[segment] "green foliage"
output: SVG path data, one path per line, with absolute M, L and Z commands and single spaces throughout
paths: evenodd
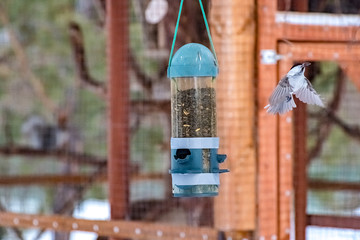
M 4 227 L 0 227 L 0 239 L 4 239 L 6 234 L 6 228 Z
M 137 132 L 133 135 L 131 147 L 131 153 L 133 161 L 140 164 L 143 172 L 159 172 L 159 169 L 162 170 L 161 166 L 158 165 L 163 163 L 159 161 L 161 154 L 159 147 L 163 142 L 163 130 L 161 126 L 154 126 L 152 127 L 140 127 Z
M 335 62 L 329 61 L 325 61 L 323 62 L 319 62 L 318 65 L 318 69 L 319 71 L 315 77 L 313 81 L 313 86 L 314 84 L 315 89 L 317 89 L 319 93 L 323 93 L 327 95 L 327 94 L 332 93 L 334 88 L 337 77 L 337 73 L 339 68 L 338 64 Z
M 310 203 L 307 207 L 307 213 L 310 214 L 320 214 L 320 215 L 324 214 L 342 216 L 349 216 L 353 215 L 353 210 L 360 206 L 360 200 L 358 197 L 358 193 L 351 191 L 340 191 L 318 190 L 310 190 L 308 193 L 308 202 Z
M 142 69 L 146 74 L 151 76 L 152 75 L 156 74 L 157 70 L 159 69 L 159 65 L 160 63 L 158 61 L 146 56 L 146 51 L 145 44 L 145 40 L 143 28 L 140 22 L 132 21 L 129 27 L 130 35 L 130 47 L 131 51 L 134 55 L 138 63 Z
M 88 191 L 87 191 L 84 198 L 89 198 L 102 199 L 106 198 L 107 194 L 106 189 L 107 189 L 107 185 L 105 184 L 96 184 Z
M 357 150 L 351 151 L 349 147 L 356 143 L 345 134 L 338 127 L 334 127 L 332 130 L 328 139 L 324 144 L 322 154 L 318 159 L 314 159 L 311 163 L 308 169 L 308 174 L 309 178 L 326 180 L 333 181 L 359 182 L 360 178 L 359 171 L 360 167 L 358 163 L 353 159 L 357 159 L 360 154 L 355 145 L 353 147 Z
M 87 63 L 90 73 L 97 81 L 106 82 L 106 40 L 105 29 L 95 24 L 93 19 L 77 10 L 77 0 L 2 0 L 2 4 L 9 16 L 9 21 L 27 56 L 31 70 L 41 82 L 44 87 L 46 95 L 55 103 L 56 107 L 70 106 L 70 123 L 77 131 L 81 139 L 84 153 L 105 157 L 107 153 L 107 125 L 106 102 L 80 86 L 75 69 L 73 53 L 70 43 L 68 26 L 71 21 L 75 21 L 81 26 L 84 37 Z M 16 144 L 22 144 L 21 126 L 29 115 L 35 114 L 44 116 L 49 124 L 56 125 L 56 116 L 47 109 L 35 92 L 29 81 L 29 77 L 25 76 L 17 56 L 10 43 L 0 45 L 0 57 L 6 56 L 6 62 L 0 64 L 0 114 L 5 111 L 9 112 L 6 122 L 10 123 L 10 130 Z M 163 164 L 159 159 L 162 153 L 160 146 L 163 140 L 163 131 L 161 126 L 145 126 L 138 129 L 131 142 L 131 153 L 135 162 L 141 164 L 142 171 L 150 172 L 157 171 Z M 58 173 L 62 165 L 48 157 L 41 160 L 10 156 L 6 157 L 1 156 L 0 173 L 17 174 Z M 146 56 L 147 46 L 143 28 L 131 11 L 132 19 L 129 26 L 130 36 L 130 47 L 143 72 L 149 75 L 155 75 L 159 65 L 159 61 Z M 86 197 L 106 198 L 105 185 L 99 184 L 88 192 Z M 44 211 L 48 211 L 51 207 L 55 193 L 54 189 L 43 188 L 47 206 L 43 206 Z M 6 144 L 5 134 L 3 134 L 4 118 L 0 115 L 0 146 Z M 143 91 L 131 92 L 131 98 L 144 99 L 145 95 Z M 79 172 L 89 172 L 89 167 L 82 167 Z M 0 31 L 5 29 L 0 21 Z
M 106 82 L 106 63 L 105 30 L 94 23 L 94 19 L 79 12 L 77 8 L 77 0 L 33 0 L 29 1 L 13 0 L 1 0 L 3 5 L 9 17 L 9 21 L 26 54 L 30 68 L 43 85 L 46 93 L 58 108 L 65 106 L 70 107 L 69 122 L 81 139 L 85 153 L 101 156 L 106 156 L 106 102 L 88 91 L 79 87 L 69 35 L 69 23 L 74 20 L 81 26 L 84 36 L 87 64 L 91 75 L 100 82 Z M 24 77 L 20 63 L 10 43 L 0 45 L 0 57 L 6 56 L 6 61 L 0 65 L 0 147 L 7 143 L 4 134 L 4 123 L 8 124 L 16 145 L 23 144 L 23 138 L 21 134 L 21 126 L 29 115 L 35 114 L 44 116 L 49 124 L 56 125 L 56 116 L 47 109 L 34 91 L 28 77 Z M 54 173 L 58 174 L 63 165 L 49 157 L 38 161 L 29 157 L 1 156 L 0 174 L 49 174 Z M 53 188 L 41 188 L 46 197 L 46 206 L 41 207 L 43 212 L 51 209 L 55 192 Z M 91 190 L 89 195 L 104 198 L 106 196 L 102 185 Z M 79 171 L 93 172 L 87 166 Z M 16 192 L 12 191 L 6 196 L 15 196 Z M 5 29 L 0 21 L 0 32 Z M 5 120 L 3 112 L 7 112 Z
M 75 8 L 76 0 L 50 0 L 45 2 L 41 0 L 23 1 L 12 1 L 6 0 L 4 5 L 8 13 L 11 25 L 26 52 L 32 72 L 42 81 L 46 94 L 59 106 L 74 104 L 70 122 L 91 137 L 84 139 L 86 150 L 94 149 L 93 145 L 98 147 L 94 150 L 100 150 L 103 155 L 105 151 L 105 143 L 98 145 L 99 139 L 95 140 L 97 144 L 92 144 L 94 137 L 102 136 L 104 141 L 106 133 L 103 120 L 106 114 L 104 101 L 90 93 L 81 90 L 74 103 L 70 103 L 67 94 L 69 90 L 78 88 L 78 81 L 75 71 L 73 55 L 70 44 L 68 24 L 71 20 L 79 23 L 83 30 L 88 63 L 91 75 L 103 82 L 106 78 L 105 35 L 103 29 L 95 25 L 92 19 L 78 13 Z M 55 124 L 55 116 L 51 115 L 36 95 L 28 81 L 23 75 L 14 52 L 7 61 L 14 73 L 4 77 L 4 82 L 0 86 L 0 111 L 2 100 L 18 98 L 16 90 L 25 84 L 28 88 L 21 90 L 23 94 L 19 104 L 24 107 L 13 105 L 7 101 L 6 107 L 13 113 L 11 121 L 11 129 L 15 136 L 16 143 L 20 141 L 19 129 L 23 120 L 30 114 L 36 113 L 47 117 L 49 121 Z M 20 83 L 15 85 L 15 81 Z
M 105 156 L 107 148 L 106 147 L 106 129 L 107 125 L 106 112 L 106 102 L 102 101 L 97 98 L 95 101 L 93 94 L 85 90 L 81 90 L 78 92 L 79 102 L 79 106 L 86 106 L 86 108 L 81 108 L 82 114 L 77 114 L 74 116 L 74 120 L 83 131 L 82 132 L 82 139 L 88 140 L 84 142 L 84 151 L 92 154 Z

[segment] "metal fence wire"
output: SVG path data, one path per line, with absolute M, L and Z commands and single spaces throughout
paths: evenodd
M 231 173 L 222 175 L 219 195 L 215 198 L 173 198 L 170 173 L 171 103 L 170 81 L 167 77 L 167 68 L 180 2 L 172 0 L 57 0 L 40 1 L 1 0 L 0 5 L 0 225 L 0 239 L 33 239 L 46 240 L 103 239 L 107 236 L 137 239 L 258 239 L 335 240 L 360 239 L 360 121 L 360 70 L 359 66 L 360 54 L 360 1 L 300 0 L 244 0 L 240 1 L 202 0 L 208 19 L 220 70 L 216 85 L 217 134 L 220 139 L 220 152 L 229 155 L 222 168 L 229 168 Z M 294 64 L 306 61 L 312 63 L 306 70 L 306 76 L 324 100 L 325 108 L 307 105 L 296 100 L 297 108 L 281 116 L 268 115 L 264 109 L 275 86 Z M 185 0 L 174 51 L 187 43 L 199 43 L 211 48 L 198 0 Z

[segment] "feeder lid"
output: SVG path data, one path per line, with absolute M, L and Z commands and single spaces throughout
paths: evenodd
M 206 47 L 200 44 L 194 43 L 190 43 L 181 47 L 174 55 L 168 68 L 167 74 L 169 78 L 180 77 L 200 77 L 211 76 L 216 77 L 219 71 L 216 60 L 212 52 Z

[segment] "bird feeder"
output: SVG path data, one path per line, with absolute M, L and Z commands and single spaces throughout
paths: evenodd
M 168 71 L 168 77 L 171 82 L 171 121 L 172 125 L 171 148 L 171 168 L 170 172 L 172 176 L 172 189 L 174 197 L 206 197 L 218 195 L 218 191 L 220 183 L 219 178 L 219 174 L 228 170 L 219 169 L 219 163 L 221 163 L 226 159 L 226 155 L 218 154 L 219 140 L 217 136 L 216 107 L 216 91 L 215 86 L 218 73 L 218 66 L 215 53 L 211 51 L 203 45 L 195 43 L 190 43 L 183 46 L 172 56 L 171 52 L 170 57 Z M 172 50 L 174 46 L 176 35 L 176 31 L 175 33 Z M 179 21 L 181 9 L 181 4 L 178 20 Z M 201 0 L 199 0 L 201 8 L 202 8 Z M 214 49 L 212 43 L 210 38 L 212 49 Z M 207 22 L 205 23 L 208 29 Z

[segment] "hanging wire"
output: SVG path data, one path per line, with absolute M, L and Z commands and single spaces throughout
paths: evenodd
M 207 32 L 211 47 L 211 49 L 214 55 L 216 61 L 216 65 L 218 62 L 215 50 L 212 39 L 210 32 L 209 26 L 207 20 L 206 15 L 204 10 L 203 5 L 201 0 L 199 0 L 200 7 L 202 12 L 206 28 Z
M 172 45 L 170 55 L 168 66 L 172 65 L 171 64 L 172 56 L 173 56 L 173 52 L 176 40 L 178 30 L 181 14 L 182 9 L 184 0 L 181 0 L 178 16 L 175 29 Z
M 206 16 L 203 5 L 201 0 L 199 0 L 199 3 L 203 17 L 205 25 L 210 43 L 212 52 L 213 52 L 216 63 L 217 65 L 218 63 L 218 62 L 215 50 L 212 39 L 211 35 L 210 30 Z M 180 5 L 178 16 L 175 29 L 172 45 L 170 54 L 168 66 L 171 66 L 171 63 L 176 40 L 179 25 L 182 9 L 184 0 L 181 0 Z

